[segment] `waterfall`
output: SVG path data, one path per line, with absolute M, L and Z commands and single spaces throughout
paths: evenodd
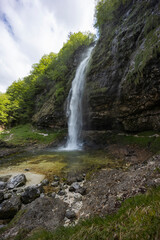
M 62 150 L 80 150 L 82 147 L 82 142 L 80 141 L 80 137 L 82 130 L 83 125 L 82 102 L 83 98 L 84 86 L 87 68 L 91 55 L 93 48 L 94 47 L 90 47 L 87 51 L 83 59 L 77 69 L 76 72 L 75 78 L 73 79 L 72 84 L 67 100 L 67 109 L 66 114 L 68 118 L 68 135 L 66 147 Z

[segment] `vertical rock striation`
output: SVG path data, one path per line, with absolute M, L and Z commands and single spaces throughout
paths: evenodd
M 147 1 L 137 0 L 131 2 L 125 7 L 117 9 L 113 20 L 103 25 L 100 37 L 93 55 L 93 59 L 87 79 L 86 92 L 86 99 L 88 99 L 88 114 L 85 119 L 90 119 L 90 123 L 86 128 L 94 130 L 119 129 L 129 131 L 160 130 L 160 4 L 158 0 Z

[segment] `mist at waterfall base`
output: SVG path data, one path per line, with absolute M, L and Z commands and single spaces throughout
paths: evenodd
M 94 47 L 90 47 L 86 52 L 84 55 L 83 59 L 77 69 L 76 72 L 75 78 L 73 79 L 72 84 L 67 100 L 67 108 L 66 115 L 68 119 L 68 133 L 67 142 L 65 146 L 59 148 L 58 150 L 61 151 L 71 151 L 82 150 L 83 146 L 83 142 L 80 138 L 82 130 L 83 124 L 83 108 L 82 103 L 83 99 L 84 87 L 87 69 L 92 52 L 92 51 Z

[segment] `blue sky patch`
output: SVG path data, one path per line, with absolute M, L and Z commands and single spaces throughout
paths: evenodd
M 14 35 L 13 29 L 5 13 L 0 13 L 0 18 L 2 22 L 3 20 L 3 22 L 7 28 L 8 31 L 13 37 Z

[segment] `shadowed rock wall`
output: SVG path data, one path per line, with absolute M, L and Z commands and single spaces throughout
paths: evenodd
M 160 130 L 160 5 L 159 1 L 144 1 L 139 0 L 133 1 L 123 9 L 120 7 L 116 12 L 113 21 L 103 25 L 102 32 L 94 51 L 93 58 L 87 80 L 86 87 L 86 99 L 88 102 L 88 109 L 85 113 L 85 118 L 89 121 L 89 125 L 85 124 L 87 129 L 95 130 L 118 129 L 129 131 Z

